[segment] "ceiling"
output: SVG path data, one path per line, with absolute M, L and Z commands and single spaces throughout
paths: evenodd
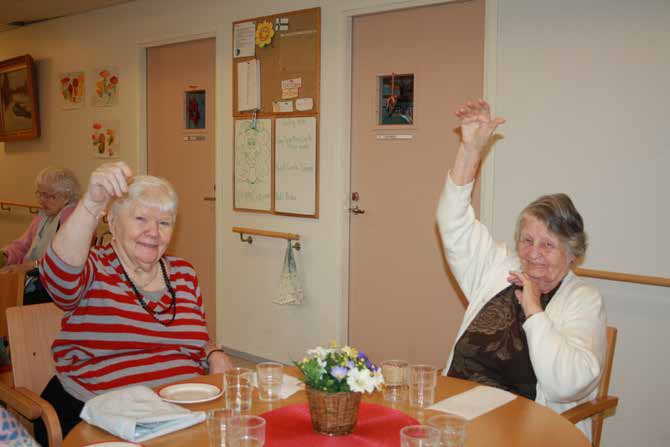
M 133 0 L 0 0 L 0 32 L 7 31 L 22 26 L 27 26 L 33 23 L 59 17 L 77 14 L 97 9 L 105 8 L 116 4 L 125 3 Z

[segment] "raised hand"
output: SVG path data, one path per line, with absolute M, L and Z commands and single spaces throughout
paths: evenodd
M 128 179 L 133 175 L 132 171 L 126 163 L 122 162 L 116 162 L 114 163 L 106 163 L 97 168 L 91 175 L 87 192 L 86 193 L 86 198 L 98 207 L 104 208 L 112 197 L 120 197 L 128 190 Z
M 461 121 L 461 137 L 464 149 L 467 151 L 474 151 L 481 152 L 484 147 L 498 126 L 504 123 L 505 119 L 498 117 L 492 119 L 489 104 L 481 98 L 475 102 L 469 101 L 456 111 L 455 114 Z

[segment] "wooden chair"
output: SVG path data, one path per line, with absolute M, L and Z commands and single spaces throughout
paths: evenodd
M 7 323 L 5 311 L 8 308 L 23 304 L 23 299 L 25 276 L 25 272 L 13 272 L 11 273 L 0 273 L 0 337 L 8 337 Z
M 603 374 L 597 391 L 596 398 L 588 402 L 585 402 L 562 413 L 562 415 L 573 423 L 576 423 L 585 419 L 591 417 L 592 421 L 592 446 L 599 447 L 601 438 L 604 417 L 607 410 L 616 408 L 618 401 L 618 397 L 608 395 L 609 385 L 612 368 L 617 335 L 617 328 L 607 326 L 607 348 Z
M 25 419 L 34 421 L 41 417 L 46 427 L 49 440 L 49 447 L 61 447 L 63 439 L 60 424 L 56 413 L 52 406 L 39 395 L 55 373 L 51 352 L 51 345 L 60 331 L 63 312 L 52 303 L 13 307 L 7 309 L 7 316 L 14 383 L 13 387 L 0 382 L 0 400 Z

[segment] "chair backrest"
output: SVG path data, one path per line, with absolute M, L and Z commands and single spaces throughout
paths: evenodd
M 7 337 L 8 335 L 7 323 L 5 311 L 8 308 L 23 304 L 23 299 L 25 276 L 25 272 L 8 272 L 6 273 L 0 273 L 0 337 Z
M 39 395 L 55 373 L 51 351 L 51 345 L 60 331 L 63 312 L 52 303 L 41 304 L 8 308 L 6 312 L 14 383 L 15 387 L 24 387 Z
M 615 327 L 607 326 L 607 348 L 602 378 L 598 387 L 596 399 L 604 398 L 608 396 L 610 379 L 613 365 L 613 361 L 618 331 Z M 592 444 L 595 446 L 599 446 L 601 437 L 604 418 L 604 413 L 602 412 L 592 416 Z

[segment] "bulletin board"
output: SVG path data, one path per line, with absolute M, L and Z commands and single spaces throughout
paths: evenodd
M 248 211 L 304 217 L 318 218 L 319 152 L 318 136 L 320 101 L 320 8 L 308 9 L 243 20 L 233 23 L 233 46 L 231 54 L 233 61 L 233 116 L 235 123 L 234 199 L 233 210 Z M 256 145 L 270 143 L 270 173 L 266 172 L 267 148 Z M 269 186 L 257 183 L 252 186 L 250 176 L 271 182 Z M 262 137 L 250 131 L 259 127 L 260 122 Z M 260 163 L 250 170 L 249 162 Z M 251 189 L 262 192 L 252 193 Z M 265 133 L 269 130 L 269 138 Z

